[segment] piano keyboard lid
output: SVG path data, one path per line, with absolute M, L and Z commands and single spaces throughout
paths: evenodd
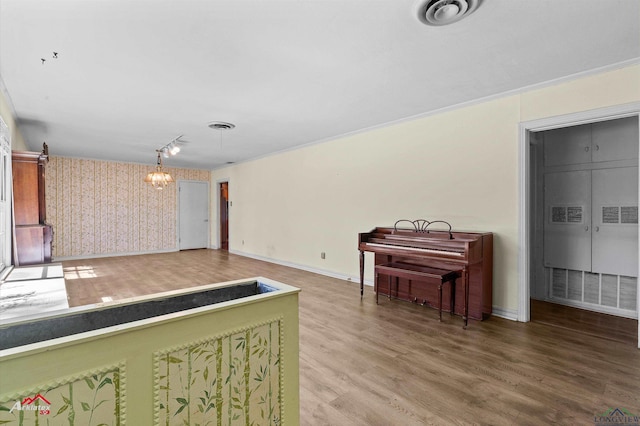
M 447 254 L 453 256 L 457 256 L 461 257 L 464 256 L 464 249 L 460 249 L 439 247 L 420 247 L 404 245 L 390 244 L 379 243 L 371 242 L 366 242 L 365 245 L 372 247 L 378 247 L 388 249 L 402 250 L 416 252 L 430 253 L 442 255 Z

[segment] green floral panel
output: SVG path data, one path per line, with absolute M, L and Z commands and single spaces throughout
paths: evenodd
M 0 404 L 0 425 L 48 425 L 83 426 L 116 425 L 120 424 L 121 373 L 119 367 L 105 371 L 93 372 L 70 379 L 62 380 L 51 386 L 44 385 L 43 387 L 27 391 L 11 397 L 2 397 Z
M 191 425 L 195 426 L 214 425 L 280 425 L 281 407 L 281 396 L 280 392 L 281 374 L 280 358 L 281 344 L 280 320 L 277 320 L 166 351 L 155 353 L 156 377 L 155 399 L 157 425 Z

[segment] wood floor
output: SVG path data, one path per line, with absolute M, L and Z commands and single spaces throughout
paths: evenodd
M 611 408 L 623 408 L 634 414 L 640 414 L 640 351 L 633 345 L 539 322 L 519 323 L 495 317 L 482 322 L 471 321 L 468 330 L 461 329 L 462 318 L 443 315 L 443 323 L 438 323 L 436 310 L 382 297 L 377 306 L 371 287 L 366 287 L 364 300 L 360 299 L 357 284 L 213 250 L 198 250 L 184 252 L 63 262 L 71 306 L 100 302 L 104 296 L 118 299 L 201 284 L 257 276 L 265 276 L 300 288 L 300 397 L 302 425 L 462 425 L 475 424 L 498 425 L 594 425 L 594 418 Z
M 597 337 L 633 345 L 637 348 L 638 334 L 638 320 L 621 317 L 586 310 L 532 299 L 531 302 L 531 320 L 538 323 L 545 324 L 566 329 L 575 332 L 579 332 L 592 337 Z

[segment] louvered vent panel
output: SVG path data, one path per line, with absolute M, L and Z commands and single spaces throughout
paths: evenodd
M 637 277 L 620 276 L 620 309 L 637 310 Z
M 567 221 L 567 212 L 565 207 L 555 206 L 554 205 L 551 209 L 551 222 L 554 223 L 566 223 Z
M 602 224 L 615 224 L 619 223 L 619 209 L 617 206 L 613 207 L 609 206 L 602 206 Z
M 586 272 L 584 274 L 584 302 L 596 304 L 599 304 L 599 296 L 600 292 L 599 285 L 599 274 L 596 273 Z
M 618 291 L 617 286 L 617 275 L 602 274 L 602 293 L 601 304 L 606 306 L 617 307 L 617 295 Z
M 622 206 L 621 209 L 621 223 L 626 224 L 638 224 L 638 206 Z
M 546 283 L 550 289 L 550 297 L 559 301 L 563 299 L 572 305 L 598 311 L 597 304 L 603 308 L 602 312 L 629 317 L 629 311 L 638 312 L 637 300 L 638 294 L 638 279 L 634 277 L 594 273 L 590 272 L 557 268 L 546 268 Z
M 566 298 L 566 270 L 564 269 L 552 268 L 552 295 L 555 297 Z
M 571 300 L 582 301 L 582 271 L 569 270 L 568 275 L 568 298 Z
M 570 223 L 582 223 L 583 217 L 583 208 L 580 206 L 574 206 L 570 207 L 567 207 L 567 222 Z

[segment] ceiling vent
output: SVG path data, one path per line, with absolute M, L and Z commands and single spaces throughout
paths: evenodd
M 416 2 L 416 13 L 419 20 L 426 25 L 438 26 L 447 25 L 459 21 L 476 10 L 481 0 L 420 0 Z
M 215 130 L 230 130 L 236 127 L 235 126 L 235 125 L 231 123 L 218 121 L 215 121 L 208 124 L 208 127 Z

